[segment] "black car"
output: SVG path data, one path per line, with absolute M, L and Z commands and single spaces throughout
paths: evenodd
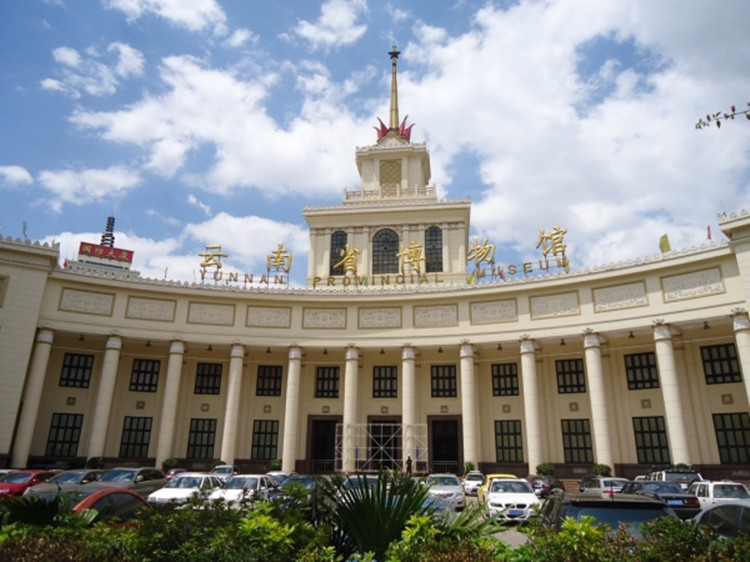
M 622 523 L 629 533 L 636 538 L 642 538 L 640 528 L 642 523 L 665 517 L 678 518 L 673 510 L 663 501 L 641 495 L 632 495 L 618 494 L 606 498 L 596 494 L 576 493 L 569 494 L 560 490 L 552 491 L 542 505 L 540 513 L 542 524 L 560 531 L 563 522 L 567 517 L 578 521 L 584 516 L 592 516 L 597 524 L 607 524 L 614 533 Z
M 649 481 L 635 481 L 629 482 L 623 486 L 621 493 L 628 494 L 637 494 L 655 498 L 663 501 L 674 510 L 675 514 L 681 519 L 689 519 L 701 512 L 701 507 L 700 502 L 696 496 L 684 492 L 678 484 L 666 481 Z
M 528 479 L 536 495 L 541 498 L 546 498 L 552 490 L 557 489 L 564 490 L 564 486 L 560 480 L 553 476 L 545 475 L 531 475 Z

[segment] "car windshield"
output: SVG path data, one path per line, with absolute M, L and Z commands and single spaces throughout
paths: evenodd
M 299 486 L 304 487 L 308 491 L 313 491 L 316 487 L 316 482 L 314 478 L 310 477 L 302 477 L 292 476 L 287 478 L 281 483 L 280 487 L 287 489 L 293 488 Z
M 177 476 L 171 480 L 164 488 L 188 489 L 199 488 L 201 484 L 201 478 L 196 476 L 187 476 L 183 477 Z
M 26 483 L 32 478 L 32 474 L 28 473 L 12 473 L 7 477 L 6 482 L 11 483 Z
M 667 481 L 679 483 L 690 483 L 696 480 L 701 480 L 698 474 L 694 472 L 690 473 L 678 472 L 666 472 L 664 476 Z
M 115 469 L 108 472 L 103 475 L 100 481 L 105 482 L 132 482 L 136 479 L 137 471 L 133 470 L 119 469 Z
M 533 493 L 531 486 L 525 482 L 518 482 L 495 480 L 492 484 L 490 490 L 491 493 Z
M 85 473 L 75 472 L 63 472 L 47 480 L 47 482 L 61 484 L 71 483 L 74 484 L 79 482 L 83 477 Z
M 654 520 L 668 515 L 660 504 L 655 503 L 653 507 L 647 506 L 625 506 L 621 505 L 601 506 L 571 506 L 566 515 L 578 520 L 584 515 L 593 516 L 597 524 L 607 524 L 612 531 L 617 531 L 620 523 L 624 524 L 629 533 L 636 537 L 641 538 L 640 527 L 642 523 Z
M 343 488 L 347 489 L 361 486 L 360 481 L 363 481 L 370 488 L 374 488 L 378 481 L 378 476 L 374 476 L 366 475 L 368 476 L 361 475 L 363 476 L 351 476 L 346 479 L 343 484 Z
M 750 494 L 744 486 L 740 484 L 728 484 L 715 484 L 714 489 L 714 497 L 724 499 L 746 499 L 750 497 Z
M 455 476 L 445 475 L 443 476 L 428 476 L 427 483 L 433 486 L 459 486 L 459 479 Z
M 618 487 L 622 487 L 629 481 L 625 479 L 606 479 L 602 481 L 602 487 L 607 488 Z
M 480 474 L 467 474 L 465 478 L 465 480 L 470 481 L 482 481 L 484 477 Z
M 643 482 L 642 484 L 644 490 L 658 494 L 666 494 L 683 493 L 683 491 L 678 485 L 674 483 L 656 482 Z
M 236 476 L 229 479 L 226 483 L 224 487 L 227 489 L 231 489 L 238 490 L 244 489 L 253 490 L 258 489 L 259 485 L 259 479 L 255 477 L 236 477 Z
M 232 474 L 233 472 L 233 467 L 229 466 L 220 466 L 220 467 L 213 468 L 212 473 L 221 475 L 228 474 Z

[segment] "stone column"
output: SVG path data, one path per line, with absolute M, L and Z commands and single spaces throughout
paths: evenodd
M 661 384 L 672 463 L 676 464 L 681 463 L 690 464 L 690 458 L 682 405 L 680 394 L 680 387 L 669 326 L 658 320 L 654 322 L 653 329 L 657 361 Z
M 55 333 L 50 329 L 43 328 L 37 332 L 35 345 L 23 396 L 23 403 L 18 422 L 11 459 L 11 467 L 18 468 L 23 468 L 27 466 L 30 449 L 39 409 L 44 382 L 48 366 L 49 358 Z
M 343 411 L 343 439 L 342 468 L 345 473 L 355 472 L 356 468 L 356 449 L 359 445 L 354 427 L 358 419 L 358 379 L 359 351 L 351 345 L 346 349 L 345 356 L 344 404 Z
M 100 457 L 104 455 L 109 419 L 114 393 L 120 353 L 122 346 L 122 337 L 112 335 L 107 340 L 93 418 L 88 450 L 88 457 Z
M 288 373 L 286 389 L 285 411 L 282 450 L 282 471 L 294 471 L 296 467 L 296 455 L 299 431 L 298 427 L 299 421 L 299 406 L 300 384 L 302 349 L 295 346 L 289 348 L 288 355 Z
M 417 406 L 416 389 L 415 359 L 416 355 L 415 348 L 406 343 L 402 349 L 401 360 L 402 358 L 402 417 L 403 437 L 404 441 L 403 448 L 403 470 L 406 470 L 406 458 L 410 456 L 412 459 L 413 470 L 416 470 L 418 458 L 416 448 L 416 410 Z
M 464 462 L 472 461 L 476 467 L 479 462 L 477 413 L 476 406 L 477 402 L 476 398 L 474 364 L 474 347 L 463 341 L 460 350 L 460 367 L 463 445 Z
M 525 439 L 529 472 L 534 473 L 537 466 L 542 463 L 542 447 L 541 438 L 539 401 L 537 385 L 536 360 L 534 342 L 526 336 L 522 336 L 520 342 L 521 364 L 524 409 Z
M 600 464 L 605 464 L 614 469 L 610 431 L 609 427 L 606 394 L 603 377 L 599 336 L 588 329 L 584 334 L 584 342 L 586 369 L 592 418 L 594 453 L 595 461 Z
M 159 467 L 164 460 L 175 456 L 174 437 L 174 432 L 183 359 L 185 350 L 183 341 L 176 340 L 171 343 L 161 413 L 161 420 L 158 437 L 156 460 L 156 466 Z
M 732 316 L 735 335 L 735 340 L 743 379 L 748 401 L 750 404 L 750 320 L 747 313 L 742 309 L 735 309 Z
M 239 413 L 239 407 L 245 351 L 244 345 L 239 344 L 234 344 L 231 349 L 230 355 L 229 374 L 224 425 L 221 447 L 220 458 L 229 464 L 233 464 L 236 456 L 236 450 L 237 432 Z

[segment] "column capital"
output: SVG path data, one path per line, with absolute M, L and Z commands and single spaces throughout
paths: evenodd
M 531 354 L 535 353 L 535 345 L 534 341 L 526 334 L 524 334 L 519 337 L 520 343 L 520 354 Z
M 672 338 L 672 334 L 669 325 L 665 323 L 661 320 L 656 320 L 652 323 L 653 327 L 654 341 L 671 340 Z
M 732 310 L 732 316 L 733 327 L 734 331 L 742 331 L 750 329 L 750 319 L 747 313 L 744 308 L 739 307 Z
M 52 344 L 54 340 L 54 331 L 49 328 L 40 328 L 37 333 L 36 338 L 36 342 L 41 343 Z
M 302 358 L 302 348 L 298 346 L 289 346 L 288 353 L 288 359 L 291 360 L 301 360 Z
M 460 357 L 474 357 L 474 346 L 467 341 L 469 340 L 464 340 L 466 341 L 462 341 L 460 348 Z
M 345 355 L 345 360 L 347 361 L 354 360 L 358 360 L 359 358 L 359 349 L 353 346 L 350 346 L 346 348 Z
M 600 347 L 601 341 L 598 334 L 590 329 L 584 330 L 584 348 L 596 348 Z
M 112 349 L 113 350 L 121 350 L 122 346 L 122 338 L 118 335 L 110 335 L 107 340 L 105 348 L 108 350 Z
M 414 360 L 416 357 L 416 350 L 413 346 L 409 345 L 402 348 L 401 356 L 402 360 Z
M 170 354 L 177 354 L 181 355 L 185 353 L 185 346 L 183 341 L 179 340 L 172 340 L 170 347 Z
M 230 357 L 235 358 L 244 358 L 245 354 L 245 349 L 244 345 L 235 343 L 232 346 L 230 354 Z

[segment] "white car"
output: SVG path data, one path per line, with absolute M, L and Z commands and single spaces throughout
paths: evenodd
M 450 505 L 453 510 L 459 511 L 464 509 L 466 505 L 465 495 L 459 479 L 455 474 L 429 474 L 425 480 L 425 484 L 429 486 L 429 494 L 445 501 Z
M 511 521 L 525 521 L 535 513 L 533 507 L 542 503 L 527 480 L 523 479 L 494 479 L 491 483 L 486 495 L 486 500 L 485 504 L 488 516 L 500 518 Z
M 272 480 L 264 474 L 243 474 L 233 476 L 227 480 L 223 487 L 216 490 L 209 495 L 209 501 L 218 500 L 224 500 L 234 507 L 240 507 L 243 502 L 250 502 L 260 500 L 267 500 L 269 497 L 269 491 L 276 488 Z
M 746 487 L 741 483 L 730 481 L 696 481 L 690 487 L 687 493 L 697 496 L 702 510 L 704 510 L 716 504 L 740 500 L 746 500 L 750 499 L 750 493 Z
M 483 484 L 484 480 L 484 476 L 481 472 L 477 471 L 468 471 L 464 477 L 462 484 L 465 494 L 470 495 L 476 495 L 479 487 Z
M 175 475 L 164 487 L 149 494 L 147 500 L 150 504 L 157 505 L 161 505 L 169 503 L 185 503 L 193 497 L 202 494 L 208 495 L 213 490 L 221 487 L 223 483 L 220 479 L 207 473 L 191 472 L 183 472 Z

